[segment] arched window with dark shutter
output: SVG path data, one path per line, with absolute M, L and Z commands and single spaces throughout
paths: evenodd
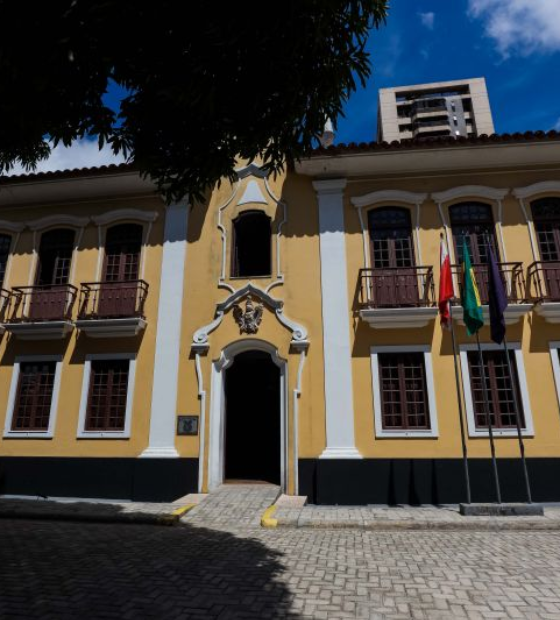
M 75 235 L 75 231 L 70 229 L 53 229 L 42 234 L 39 250 L 36 280 L 36 285 L 46 286 L 51 285 L 55 286 L 68 284 L 70 275 L 70 270 L 74 245 Z
M 449 213 L 457 264 L 461 264 L 463 260 L 463 248 L 465 239 L 469 251 L 482 304 L 488 303 L 488 245 L 490 244 L 494 251 L 497 260 L 501 261 L 496 240 L 494 220 L 491 206 L 485 203 L 471 202 L 466 202 L 454 205 L 449 208 Z
M 0 234 L 0 287 L 4 286 L 5 275 L 11 246 L 11 241 L 12 239 L 10 235 Z
M 231 277 L 243 277 L 270 276 L 271 272 L 271 219 L 262 210 L 243 211 L 233 222 L 233 242 L 231 266 Z
M 97 313 L 100 317 L 113 318 L 134 316 L 139 312 L 138 303 L 138 282 L 140 275 L 140 260 L 142 244 L 143 230 L 142 225 L 127 223 L 113 226 L 107 230 L 105 242 L 105 252 L 102 282 L 100 287 Z
M 538 242 L 540 256 L 542 263 L 540 267 L 544 277 L 542 285 L 547 288 L 544 292 L 550 301 L 560 301 L 560 197 L 545 197 L 532 202 L 531 206 L 535 230 Z

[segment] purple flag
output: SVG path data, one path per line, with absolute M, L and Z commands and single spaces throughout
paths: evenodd
M 506 330 L 505 324 L 504 313 L 508 305 L 507 297 L 500 271 L 492 248 L 488 244 L 488 291 L 491 339 L 495 342 L 499 344 L 503 342 Z

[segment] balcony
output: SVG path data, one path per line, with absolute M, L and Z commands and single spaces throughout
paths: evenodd
M 433 270 L 431 266 L 420 267 L 361 269 L 359 275 L 359 312 L 361 319 L 367 322 L 373 329 L 394 329 L 423 327 L 436 318 L 438 312 L 435 301 Z
M 144 330 L 147 324 L 144 313 L 144 307 L 148 292 L 148 284 L 143 280 L 132 280 L 130 281 L 93 282 L 82 284 L 81 288 L 78 315 L 76 326 L 89 337 L 96 338 L 123 337 L 134 337 Z
M 544 318 L 547 322 L 556 324 L 560 323 L 560 262 L 554 262 L 538 261 L 533 263 L 528 267 L 527 276 L 527 288 L 530 298 L 535 304 L 535 312 Z
M 527 291 L 523 271 L 523 266 L 521 262 L 500 262 L 498 266 L 507 296 L 508 305 L 504 313 L 504 318 L 507 325 L 515 324 L 532 309 L 533 304 L 527 297 Z M 489 322 L 488 290 L 489 282 L 488 264 L 476 263 L 472 265 L 478 289 L 483 310 L 483 314 L 485 325 Z M 453 265 L 452 269 L 455 285 L 455 290 L 459 290 L 462 277 L 462 265 Z M 460 323 L 464 325 L 461 313 L 454 312 Z M 460 305 L 460 298 L 453 300 L 453 305 Z
M 71 285 L 38 285 L 36 286 L 14 287 L 9 296 L 9 301 L 4 312 L 4 329 L 23 340 L 37 340 L 60 339 L 65 337 L 72 331 L 73 325 L 71 317 L 78 289 Z

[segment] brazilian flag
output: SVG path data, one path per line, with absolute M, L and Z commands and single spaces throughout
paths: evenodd
M 467 329 L 467 334 L 470 336 L 475 335 L 484 324 L 482 307 L 479 293 L 469 254 L 466 238 L 464 238 L 463 243 L 462 283 L 461 292 L 461 304 L 463 308 L 463 319 Z

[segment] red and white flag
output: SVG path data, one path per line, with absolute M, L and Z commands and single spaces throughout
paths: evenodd
M 439 301 L 438 301 L 440 317 L 441 326 L 447 329 L 451 328 L 450 300 L 454 297 L 453 283 L 450 260 L 446 245 L 442 236 L 440 243 L 440 269 L 439 292 Z

